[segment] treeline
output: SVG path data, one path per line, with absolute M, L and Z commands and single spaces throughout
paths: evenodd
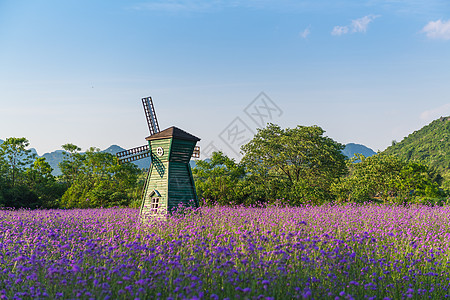
M 29 143 L 26 138 L 17 138 L 11 137 L 0 145 L 0 207 L 25 208 L 88 208 L 138 205 L 142 188 L 144 175 L 142 170 L 131 164 L 120 165 L 113 154 L 102 152 L 96 148 L 91 148 L 82 154 L 80 148 L 72 144 L 66 144 L 62 146 L 65 151 L 65 158 L 59 166 L 63 175 L 53 176 L 51 167 L 43 157 L 37 157 L 28 150 Z
M 276 202 L 293 205 L 308 204 L 318 205 L 328 202 L 360 202 L 375 201 L 394 204 L 417 203 L 439 205 L 447 203 L 449 194 L 441 188 L 443 178 L 436 170 L 423 164 L 402 160 L 394 156 L 379 154 L 367 158 L 361 155 L 348 160 L 341 152 L 345 146 L 325 136 L 322 128 L 315 126 L 298 126 L 292 129 L 283 129 L 276 125 L 270 123 L 266 128 L 259 130 L 252 140 L 241 148 L 244 155 L 240 163 L 219 152 L 213 153 L 211 160 L 198 161 L 196 167 L 193 171 L 198 195 L 208 203 L 231 204 L 242 204 L 247 205 L 259 202 L 269 203 Z
M 331 202 L 360 202 L 375 201 L 394 204 L 417 203 L 437 205 L 448 204 L 450 192 L 442 189 L 443 178 L 436 169 L 417 162 L 406 161 L 394 156 L 380 153 L 367 158 L 361 155 L 349 159 L 341 153 L 345 146 L 323 135 L 325 130 L 317 126 L 300 126 L 284 129 L 270 123 L 266 128 L 260 129 L 250 142 L 242 146 L 243 158 L 239 163 L 220 152 L 214 152 L 209 160 L 198 160 L 193 171 L 198 196 L 201 203 L 227 205 L 249 205 L 259 203 L 279 203 L 293 205 L 309 204 L 316 205 Z M 92 148 L 83 153 L 80 148 L 72 144 L 63 145 L 65 158 L 59 165 L 62 175 L 53 177 L 51 167 L 43 157 L 37 158 L 27 149 L 29 142 L 24 138 L 8 138 L 0 147 L 0 207 L 57 208 L 87 208 L 124 206 L 139 207 L 146 173 L 133 164 L 119 164 L 114 155 Z

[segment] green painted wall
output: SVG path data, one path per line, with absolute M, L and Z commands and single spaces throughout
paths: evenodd
M 151 195 L 154 190 L 157 190 L 161 196 L 159 201 L 158 210 L 163 212 L 168 210 L 167 202 L 168 204 L 168 173 L 171 139 L 149 141 L 149 145 L 151 150 L 151 155 L 152 161 L 143 196 L 143 202 L 141 208 L 141 215 L 150 216 L 151 202 Z M 156 149 L 161 146 L 164 150 L 164 154 L 161 156 L 156 155 Z
M 162 213 L 170 212 L 181 204 L 185 206 L 193 206 L 198 207 L 198 201 L 195 190 L 195 187 L 189 163 L 196 143 L 195 141 L 190 141 L 173 138 L 156 140 L 150 140 L 149 144 L 151 151 L 152 163 L 146 185 L 143 200 L 143 204 L 141 207 L 141 214 L 149 215 L 151 203 L 151 195 L 155 189 L 161 194 L 158 209 Z M 159 156 L 156 151 L 160 146 L 163 150 L 163 155 Z

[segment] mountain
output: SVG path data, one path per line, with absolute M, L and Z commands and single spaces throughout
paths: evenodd
M 59 168 L 58 164 L 64 160 L 64 155 L 65 151 L 63 150 L 57 150 L 50 153 L 46 153 L 42 155 L 50 165 L 51 166 L 53 170 L 52 174 L 55 176 L 61 175 L 61 172 Z M 125 149 L 117 145 L 112 145 L 106 149 L 101 151 L 102 152 L 106 152 L 114 155 L 119 152 L 124 151 L 125 151 Z M 139 168 L 144 169 L 148 168 L 150 164 L 150 158 L 146 158 L 139 160 L 132 163 L 136 164 Z
M 118 153 L 119 152 L 121 152 L 127 150 L 117 145 L 112 145 L 106 149 L 101 152 L 104 152 L 109 153 L 114 155 Z
M 42 155 L 53 169 L 52 174 L 55 176 L 61 175 L 62 174 L 59 168 L 58 164 L 63 161 L 65 151 L 63 150 L 57 150 L 50 153 L 46 153 Z
M 343 154 L 349 158 L 353 157 L 355 153 L 356 154 L 361 154 L 365 156 L 366 157 L 368 157 L 376 154 L 376 152 L 369 148 L 365 146 L 360 144 L 348 143 L 342 151 Z
M 417 131 L 415 131 L 406 137 L 400 142 L 394 144 L 386 149 L 383 153 L 395 155 L 407 160 L 416 161 L 433 167 L 443 175 L 444 179 L 443 188 L 450 188 L 450 117 L 441 117 Z

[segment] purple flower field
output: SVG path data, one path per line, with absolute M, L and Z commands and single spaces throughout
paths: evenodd
M 376 205 L 360 205 L 330 206 L 249 208 L 205 207 L 193 212 L 145 225 L 139 224 L 137 209 L 45 210 L 0 211 L 0 299 L 277 299 L 441 299 L 449 296 L 450 269 L 450 207 L 399 207 Z

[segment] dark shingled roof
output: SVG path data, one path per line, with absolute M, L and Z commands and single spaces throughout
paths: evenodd
M 200 138 L 199 138 L 188 133 L 176 127 L 173 126 L 150 136 L 146 138 L 147 141 L 152 140 L 162 139 L 169 138 L 176 138 L 185 140 L 196 141 L 200 141 Z

